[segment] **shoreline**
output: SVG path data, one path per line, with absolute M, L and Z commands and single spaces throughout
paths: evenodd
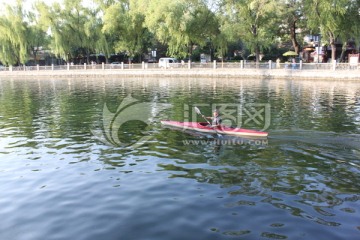
M 289 79 L 293 80 L 297 79 L 330 80 L 349 80 L 353 81 L 360 80 L 360 70 L 339 70 L 335 71 L 329 70 L 302 70 L 280 69 L 238 69 L 218 68 L 216 69 L 122 69 L 114 70 L 106 69 L 70 70 L 66 70 L 16 71 L 0 71 L 0 78 L 21 78 L 25 77 L 38 78 L 53 78 L 76 77 L 106 77 L 110 76 L 135 77 L 195 77 L 218 78 L 242 78 L 246 77 L 262 79 Z

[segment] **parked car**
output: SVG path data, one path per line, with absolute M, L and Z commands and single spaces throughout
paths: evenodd
M 177 67 L 178 63 L 178 60 L 174 58 L 166 57 L 164 58 L 160 58 L 159 61 L 159 67 L 162 68 L 168 68 Z

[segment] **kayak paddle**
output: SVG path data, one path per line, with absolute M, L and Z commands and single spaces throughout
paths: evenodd
M 195 106 L 194 108 L 195 108 L 196 113 L 202 116 L 209 125 L 212 125 L 210 123 L 201 112 L 200 109 Z
M 218 133 L 219 132 L 215 129 L 217 128 L 211 125 L 213 124 L 210 124 L 210 123 L 205 116 L 201 113 L 200 109 L 195 106 L 194 108 L 195 108 L 196 113 L 202 116 L 205 120 L 215 131 L 218 136 L 222 137 L 222 135 Z

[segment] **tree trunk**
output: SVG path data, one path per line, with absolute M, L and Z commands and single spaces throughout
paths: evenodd
M 296 21 L 297 20 L 293 21 L 290 29 L 290 33 L 292 44 L 294 48 L 294 51 L 297 53 L 299 53 L 299 44 L 296 38 Z
M 342 49 L 341 56 L 340 54 L 339 62 L 343 62 L 344 60 L 344 58 L 346 50 L 347 45 L 347 41 L 346 40 L 343 44 Z
M 90 52 L 87 48 L 86 53 L 86 60 L 87 58 L 86 62 L 87 60 L 87 65 L 91 64 L 90 63 Z
M 259 66 L 260 58 L 260 49 L 258 45 L 256 45 L 255 49 L 256 63 L 256 68 L 260 67 Z
M 255 52 L 256 66 L 257 68 L 260 60 L 260 50 L 259 45 L 257 39 L 257 27 L 256 25 L 252 25 L 252 34 L 255 41 L 256 41 L 255 46 L 255 50 L 254 48 Z
M 189 61 L 191 64 L 191 58 L 193 51 L 193 45 L 191 42 L 189 45 Z
M 37 55 L 37 50 L 33 50 L 33 55 L 34 61 L 37 65 L 38 64 Z
M 335 38 L 334 34 L 331 32 L 329 32 L 329 37 L 331 49 L 332 52 L 331 55 L 332 62 L 336 60 L 336 51 Z

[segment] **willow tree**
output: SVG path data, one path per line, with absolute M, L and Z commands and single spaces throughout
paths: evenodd
M 219 34 L 219 25 L 216 16 L 207 6 L 207 1 L 201 0 L 180 0 L 176 1 L 170 0 L 154 0 L 147 3 L 146 10 L 146 25 L 155 35 L 159 42 L 168 45 L 168 54 L 172 56 L 185 57 L 189 56 L 190 57 L 195 46 L 204 46 Z
M 321 33 L 323 41 L 331 46 L 332 55 L 331 56 L 332 61 L 336 59 L 336 40 L 344 31 L 348 31 L 348 29 L 343 29 L 343 25 L 341 23 L 344 19 L 349 5 L 352 0 L 304 0 L 305 4 L 305 10 L 306 16 L 308 20 L 308 26 L 316 31 L 318 31 Z M 352 24 L 358 24 L 357 22 Z
M 111 48 L 109 46 L 109 40 L 107 35 L 103 34 L 102 30 L 103 28 L 103 22 L 101 17 L 100 16 L 101 8 L 98 7 L 94 8 L 89 8 L 85 9 L 85 14 L 87 14 L 88 18 L 87 22 L 84 25 L 84 30 L 86 38 L 88 42 L 87 46 L 86 44 L 86 49 L 90 52 L 98 54 L 103 54 L 106 58 L 106 62 L 107 60 L 110 55 Z
M 28 26 L 26 30 L 26 34 L 27 38 L 26 39 L 28 48 L 33 59 L 36 64 L 38 62 L 38 58 L 37 56 L 39 51 L 43 49 L 47 49 L 49 42 L 49 37 L 47 33 L 43 30 L 38 21 L 38 19 L 35 13 L 33 12 L 29 12 L 27 16 L 28 24 Z
M 119 1 L 115 0 L 94 0 L 94 2 L 97 6 L 97 15 L 95 15 L 100 17 L 98 20 L 100 24 L 98 25 L 97 32 L 98 36 L 99 34 L 99 39 L 97 42 L 96 46 L 96 50 L 101 53 L 103 53 L 106 59 L 106 63 L 108 63 L 109 59 L 114 52 L 116 52 L 115 48 L 115 44 L 117 40 L 115 35 L 111 34 L 106 31 L 104 31 L 104 19 L 105 13 L 109 7 L 113 5 L 117 2 Z M 113 22 L 112 19 L 109 19 L 109 23 Z
M 29 54 L 27 42 L 27 30 L 28 26 L 24 19 L 26 15 L 22 7 L 22 1 L 18 0 L 15 6 L 6 5 L 6 11 L 4 15 L 0 17 L 0 47 L 1 45 L 0 54 L 0 61 L 4 64 L 8 65 L 19 64 L 25 64 L 28 59 Z
M 279 27 L 277 15 L 278 15 L 278 6 L 277 1 L 273 0 L 223 0 L 228 11 L 228 23 L 234 26 L 234 34 L 240 38 L 244 43 L 256 56 L 256 62 L 259 62 L 261 50 L 271 46 L 276 39 L 277 35 L 275 30 Z
M 59 56 L 63 57 L 68 61 L 72 58 L 81 58 L 86 57 L 88 63 L 90 54 L 94 52 L 96 47 L 96 43 L 100 40 L 99 33 L 99 29 L 101 29 L 100 22 L 95 19 L 97 15 L 91 9 L 84 7 L 81 0 L 64 0 L 63 6 L 56 2 L 49 6 L 43 3 L 38 4 L 37 8 L 40 13 L 40 22 L 44 29 L 49 29 L 52 41 L 51 42 L 52 50 Z
M 230 44 L 239 42 L 238 40 L 238 36 L 236 27 L 238 27 L 238 25 L 233 25 L 230 20 L 229 22 L 228 16 L 225 9 L 220 7 L 216 12 L 217 18 L 219 22 L 219 29 L 220 33 L 214 38 L 214 44 L 216 48 L 216 52 L 217 56 L 221 59 L 224 60 L 224 56 L 228 53 Z M 236 50 L 239 50 L 238 46 Z
M 137 9 L 137 1 L 132 0 L 128 1 L 120 1 L 108 6 L 105 10 L 103 19 L 104 25 L 102 30 L 104 34 L 111 35 L 114 46 L 114 50 L 117 52 L 126 52 L 132 58 L 136 56 L 141 56 L 145 52 L 146 52 L 151 42 L 151 35 L 147 28 L 144 26 L 145 17 L 143 13 Z
M 1 45 L 0 54 L 0 62 L 6 65 L 12 65 L 18 62 L 19 62 L 19 54 L 17 51 L 17 41 L 14 37 L 12 33 L 9 32 L 10 27 L 11 23 L 9 22 L 7 18 L 2 16 L 1 18 L 0 16 L 0 47 Z

